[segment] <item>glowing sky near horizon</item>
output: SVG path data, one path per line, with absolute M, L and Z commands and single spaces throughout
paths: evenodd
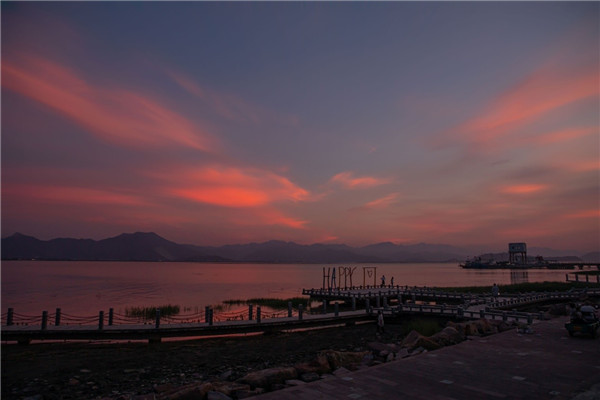
M 582 251 L 600 250 L 600 165 L 599 2 L 339 2 L 329 3 L 307 2 L 124 2 L 2 2 L 2 237 L 18 232 L 42 238 L 71 237 L 100 239 L 125 232 L 152 231 L 179 243 L 210 245 L 283 240 L 306 244 L 319 242 L 363 245 L 385 241 L 403 244 L 423 242 L 505 249 L 508 242 Z

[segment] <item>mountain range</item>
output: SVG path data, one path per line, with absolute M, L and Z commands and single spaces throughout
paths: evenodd
M 154 233 L 135 232 L 123 234 L 102 240 L 59 238 L 46 241 L 18 233 L 2 239 L 1 255 L 3 260 L 68 260 L 111 261 L 174 261 L 219 262 L 288 263 L 370 263 L 393 262 L 461 262 L 471 253 L 466 249 L 454 246 L 429 244 L 400 245 L 389 242 L 374 244 L 362 247 L 353 247 L 342 244 L 319 244 L 303 245 L 291 242 L 273 240 L 261 243 L 255 243 L 219 246 L 199 246 L 172 242 Z M 587 262 L 600 257 L 599 253 L 591 253 L 580 257 Z M 544 256 L 557 256 L 558 252 L 545 248 Z

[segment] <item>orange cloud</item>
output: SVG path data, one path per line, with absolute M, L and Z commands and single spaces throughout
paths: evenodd
M 600 209 L 593 209 L 589 210 L 584 210 L 569 214 L 564 215 L 563 217 L 569 219 L 591 218 L 599 218 L 600 216 Z
M 205 151 L 213 151 L 216 146 L 215 139 L 200 127 L 176 112 L 160 104 L 158 100 L 133 91 L 110 88 L 89 83 L 73 70 L 44 58 L 32 56 L 22 56 L 9 60 L 2 60 L 2 86 L 44 105 L 84 127 L 101 139 L 133 147 L 146 146 L 160 146 L 175 143 Z
M 368 188 L 385 184 L 389 183 L 393 180 L 386 178 L 382 178 L 366 176 L 360 177 L 355 177 L 352 172 L 343 172 L 336 175 L 330 179 L 330 182 L 336 183 L 341 185 L 349 189 L 361 189 Z
M 580 100 L 596 97 L 600 94 L 598 67 L 594 67 L 578 74 L 573 71 L 559 71 L 548 68 L 542 68 L 538 70 L 511 89 L 501 95 L 480 115 L 464 123 L 456 129 L 459 135 L 470 138 L 478 143 L 486 143 L 522 126 L 556 109 Z
M 546 133 L 539 135 L 535 138 L 532 141 L 536 144 L 542 145 L 573 140 L 578 138 L 593 134 L 598 134 L 599 130 L 598 127 L 586 127 L 584 128 L 569 128 L 551 132 Z
M 519 185 L 514 185 L 506 186 L 500 189 L 501 192 L 509 194 L 530 194 L 538 192 L 547 189 L 548 185 L 540 184 L 521 184 Z
M 167 182 L 167 192 L 173 195 L 190 200 L 203 203 L 225 207 L 258 207 L 281 201 L 302 201 L 308 198 L 309 192 L 293 183 L 287 178 L 265 170 L 253 168 L 240 168 L 219 166 L 193 168 L 185 167 L 171 169 L 170 173 L 158 173 L 150 174 Z

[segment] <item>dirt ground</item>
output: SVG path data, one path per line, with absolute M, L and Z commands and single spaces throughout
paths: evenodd
M 363 351 L 368 342 L 379 341 L 391 343 L 401 339 L 402 329 L 401 325 L 387 324 L 385 335 L 377 336 L 375 323 L 352 326 L 290 333 L 164 342 L 158 344 L 134 343 L 35 343 L 25 346 L 13 344 L 3 344 L 1 357 L 2 399 L 93 399 L 100 398 L 127 399 L 135 396 L 154 392 L 156 388 L 166 384 L 173 387 L 211 379 L 234 380 L 252 371 L 279 366 L 288 366 L 313 359 L 322 350 Z

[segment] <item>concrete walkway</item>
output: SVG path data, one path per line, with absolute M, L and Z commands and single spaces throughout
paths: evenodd
M 566 318 L 562 317 L 553 320 L 534 323 L 532 334 L 519 334 L 515 331 L 509 331 L 486 337 L 476 337 L 457 345 L 380 365 L 363 369 L 335 377 L 254 397 L 258 400 L 374 399 L 458 399 L 570 399 L 587 391 L 586 399 L 599 399 L 600 392 L 591 389 L 600 383 L 600 339 L 588 337 L 569 337 L 564 325 Z

